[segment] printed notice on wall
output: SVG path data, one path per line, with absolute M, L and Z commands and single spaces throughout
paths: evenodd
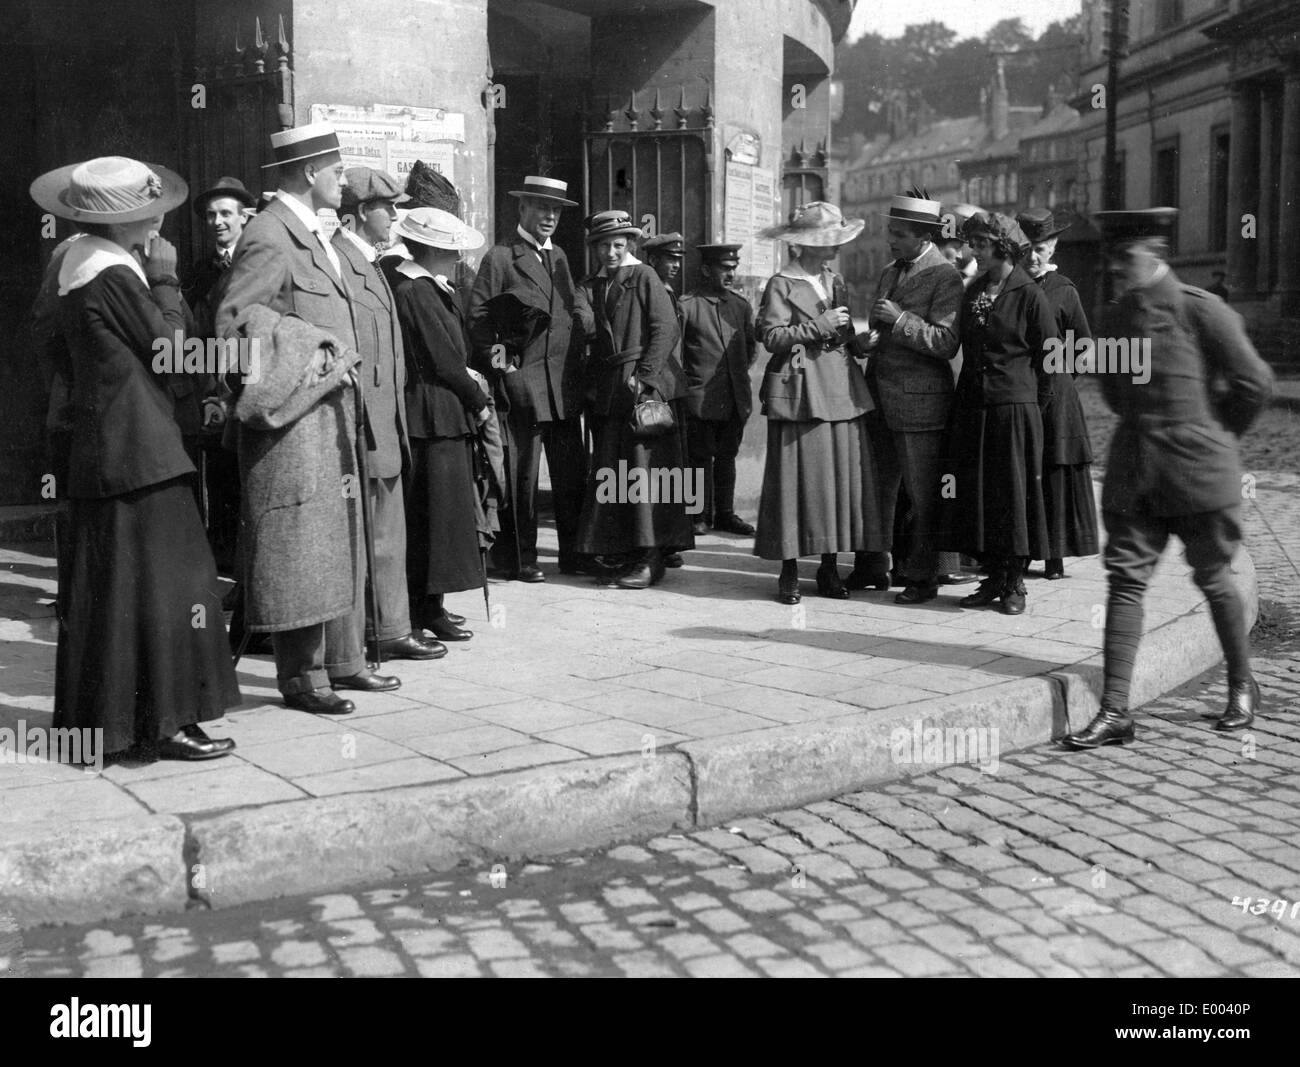
M 738 275 L 765 278 L 775 273 L 775 242 L 757 238 L 758 232 L 777 222 L 778 202 L 775 180 L 770 172 L 760 167 L 730 160 L 726 166 L 723 225 L 726 243 L 742 243 Z
M 454 164 L 456 145 L 465 141 L 465 115 L 435 108 L 380 104 L 365 106 L 314 104 L 310 109 L 311 122 L 329 122 L 338 134 L 343 162 L 348 166 L 363 165 L 386 171 L 403 185 L 414 162 L 420 159 L 455 183 Z

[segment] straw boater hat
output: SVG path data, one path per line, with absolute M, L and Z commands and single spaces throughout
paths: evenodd
M 942 226 L 941 203 L 928 198 L 905 195 L 897 195 L 892 198 L 886 218 L 931 226 Z
M 865 227 L 865 219 L 844 219 L 838 207 L 827 202 L 813 201 L 796 208 L 789 223 L 770 227 L 760 232 L 759 236 L 768 239 L 774 239 L 801 246 L 828 247 L 842 245 L 855 239 Z
M 595 213 L 583 221 L 588 232 L 585 240 L 590 244 L 607 237 L 618 236 L 639 237 L 643 235 L 643 231 L 631 219 L 627 212 L 615 209 Z
M 219 178 L 214 186 L 201 192 L 194 197 L 192 205 L 195 213 L 201 216 L 205 210 L 207 201 L 217 198 L 231 198 L 237 200 L 246 208 L 253 208 L 258 201 L 237 177 L 226 176 Z
M 1025 235 L 1031 243 L 1042 243 L 1070 229 L 1074 222 L 1068 221 L 1063 225 L 1057 224 L 1052 211 L 1046 208 L 1035 208 L 1017 214 L 1016 219 Z
M 37 178 L 30 186 L 30 194 L 39 206 L 56 216 L 83 224 L 118 224 L 134 222 L 163 215 L 185 202 L 188 197 L 188 184 L 173 171 L 155 164 L 146 164 L 127 157 L 107 156 L 55 169 Z
M 508 195 L 515 197 L 534 197 L 558 203 L 564 206 L 578 206 L 577 202 L 566 198 L 567 188 L 567 182 L 539 176 L 526 176 L 522 189 L 509 191 Z
M 446 250 L 463 251 L 477 249 L 485 243 L 485 237 L 452 214 L 439 208 L 421 207 L 404 212 L 392 231 L 399 239 Z
M 320 122 L 297 127 L 271 134 L 271 143 L 275 158 L 273 163 L 263 165 L 262 169 L 296 163 L 321 156 L 321 165 L 327 166 L 341 161 L 340 147 L 337 136 L 331 124 Z

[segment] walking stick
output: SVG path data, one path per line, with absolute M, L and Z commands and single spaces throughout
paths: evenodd
M 367 571 L 365 589 L 368 613 L 374 625 L 373 656 L 372 661 L 376 669 L 382 664 L 382 658 L 378 634 L 379 620 L 377 593 L 374 578 L 376 572 L 372 509 L 369 496 L 368 451 L 374 437 L 368 422 L 360 374 L 349 373 L 354 389 L 356 424 L 356 447 L 362 516 L 363 538 Z

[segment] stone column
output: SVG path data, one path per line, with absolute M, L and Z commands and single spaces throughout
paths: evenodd
M 1275 295 L 1279 310 L 1283 315 L 1300 316 L 1300 219 L 1296 218 L 1300 210 L 1300 62 L 1294 62 L 1286 67 L 1283 88 L 1282 139 L 1278 210 L 1279 219 L 1278 238 L 1278 277 Z
M 1274 280 L 1272 276 L 1273 251 L 1276 246 L 1278 219 L 1278 185 L 1273 176 L 1273 159 L 1277 151 L 1277 118 L 1280 107 L 1280 96 L 1275 85 L 1262 86 L 1260 96 L 1260 131 L 1258 165 L 1259 197 L 1258 232 L 1256 240 L 1257 288 L 1261 294 L 1266 294 L 1271 290 Z
M 1257 228 L 1261 223 L 1259 216 L 1259 167 L 1260 112 L 1258 87 L 1250 83 L 1236 83 L 1231 88 L 1232 107 L 1227 214 L 1227 285 L 1238 299 L 1253 300 L 1257 289 L 1257 240 L 1242 237 L 1242 215 L 1255 215 Z

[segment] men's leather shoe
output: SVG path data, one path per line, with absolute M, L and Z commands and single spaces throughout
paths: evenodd
M 1257 680 L 1251 679 L 1250 681 L 1230 685 L 1228 703 L 1223 715 L 1215 725 L 1216 730 L 1226 732 L 1245 728 L 1252 723 L 1260 706 L 1261 696 Z
M 443 617 L 457 626 L 463 626 L 466 621 L 466 617 L 453 613 L 444 611 Z
M 890 576 L 884 572 L 863 570 L 856 568 L 850 572 L 844 583 L 849 590 L 862 590 L 870 588 L 881 591 L 887 591 L 890 587 Z
M 960 600 L 960 607 L 986 607 L 996 602 L 1001 594 L 1001 579 L 984 579 L 980 584 L 976 591 Z
M 446 654 L 446 649 L 435 641 L 429 641 L 414 632 L 403 637 L 381 641 L 380 651 L 384 660 L 393 659 L 430 660 L 440 658 Z
M 1023 614 L 1026 606 L 1026 593 L 1013 590 L 1004 594 L 1000 601 L 1000 610 L 1003 614 L 1014 616 Z
M 708 534 L 710 529 L 709 524 L 705 521 L 695 521 L 692 526 L 692 531 L 695 536 L 702 536 Z
M 361 673 L 330 679 L 330 683 L 333 688 L 369 692 L 380 692 L 396 690 L 401 686 L 400 679 L 394 676 L 385 676 L 373 673 Z
M 426 621 L 425 628 L 434 634 L 439 641 L 467 641 L 473 637 L 473 632 L 454 623 L 448 617 L 440 617 Z M 442 650 L 438 655 L 446 655 L 446 650 L 444 646 L 435 641 L 435 645 Z
M 895 603 L 902 605 L 910 605 L 923 603 L 936 598 L 938 594 L 938 584 L 930 585 L 911 584 L 895 597 Z
M 517 580 L 530 583 L 539 583 L 545 581 L 545 576 L 542 570 L 538 566 L 530 564 L 522 565 L 514 577 Z
M 713 525 L 714 530 L 742 536 L 753 536 L 756 532 L 755 527 L 743 520 L 734 513 L 723 513 L 716 516 Z
M 158 742 L 157 753 L 159 759 L 194 761 L 218 758 L 226 755 L 236 747 L 233 739 L 212 739 L 196 724 L 183 727 L 175 736 Z
M 615 577 L 614 584 L 621 588 L 630 589 L 642 589 L 647 588 L 654 582 L 654 571 L 649 561 L 643 560 L 625 569 Z
M 351 701 L 340 697 L 330 689 L 317 689 L 310 691 L 287 695 L 283 697 L 286 707 L 316 714 L 345 715 L 355 711 L 355 704 Z
M 1062 738 L 1062 744 L 1077 749 L 1091 749 L 1110 744 L 1126 744 L 1134 740 L 1134 721 L 1126 712 L 1103 707 L 1089 725 L 1082 730 Z
M 665 553 L 662 560 L 663 566 L 667 568 L 680 568 L 685 564 L 682 555 L 676 551 L 671 553 Z

